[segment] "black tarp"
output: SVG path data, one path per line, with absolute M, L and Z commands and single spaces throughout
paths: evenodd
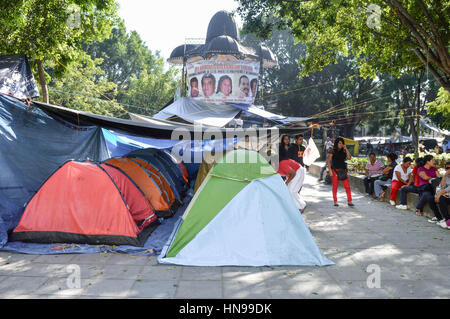
M 0 93 L 8 94 L 21 99 L 39 97 L 39 92 L 28 60 L 25 55 L 5 55 L 0 57 Z

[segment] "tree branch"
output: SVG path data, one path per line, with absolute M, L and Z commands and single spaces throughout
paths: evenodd
M 437 71 L 429 62 L 423 54 L 418 48 L 415 48 L 414 51 L 419 58 L 428 68 L 431 72 L 435 78 L 441 85 L 443 87 L 448 91 L 450 92 L 450 83 L 448 80 L 446 76 L 441 76 Z
M 418 0 L 419 5 L 424 13 L 429 22 L 432 31 L 439 45 L 441 50 L 437 51 L 443 61 L 444 65 L 448 65 L 450 60 L 450 57 L 448 52 L 446 49 L 446 45 L 443 41 L 441 36 L 435 25 L 433 20 L 430 15 L 425 5 L 422 0 Z
M 429 41 L 436 51 L 439 51 L 439 47 L 438 45 L 420 24 L 421 23 L 418 23 L 416 19 L 412 17 L 399 1 L 395 0 L 390 0 L 396 7 L 405 18 L 410 22 L 410 26 L 414 26 L 421 33 L 422 33 L 423 38 L 424 37 Z M 414 28 L 409 27 L 412 31 Z
M 440 68 L 445 71 L 445 69 L 442 64 L 440 60 L 434 55 L 432 51 L 426 43 L 425 41 L 418 31 L 415 29 L 413 24 L 400 12 L 399 12 L 398 16 L 403 22 L 410 30 L 416 39 L 419 43 L 419 44 L 427 53 L 427 54 L 432 61 Z M 388 1 L 390 0 L 386 0 L 389 6 L 395 10 L 396 8 L 393 4 Z

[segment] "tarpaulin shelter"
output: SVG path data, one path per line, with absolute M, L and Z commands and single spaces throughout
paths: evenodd
M 11 95 L 21 99 L 39 97 L 39 92 L 28 60 L 25 55 L 4 55 L 0 57 L 0 93 Z
M 13 229 L 17 224 L 23 211 L 23 207 L 37 191 L 43 182 L 59 167 L 69 159 L 75 159 L 84 160 L 88 158 L 94 161 L 102 161 L 110 156 L 100 127 L 79 126 L 55 119 L 44 112 L 33 103 L 29 106 L 18 99 L 0 94 L 0 198 L 4 209 L 0 210 L 0 243 L 7 241 L 7 232 Z
M 156 214 L 160 217 L 168 217 L 173 215 L 177 207 L 177 202 L 173 192 L 169 184 L 159 171 L 147 163 L 130 158 L 112 158 L 107 160 L 103 163 L 113 167 L 119 169 L 125 173 L 145 195 Z
M 355 156 L 359 154 L 359 143 L 358 141 L 347 138 L 341 136 L 342 139 L 343 137 L 345 144 L 345 145 L 349 146 L 348 148 L 351 153 Z
M 202 156 L 204 152 L 223 152 L 233 147 L 237 142 L 239 138 L 233 138 L 214 140 L 180 140 L 157 139 L 139 136 L 135 136 L 108 130 L 102 129 L 103 134 L 106 141 L 110 157 L 120 157 L 135 150 L 147 148 L 153 148 L 163 150 L 172 154 L 172 151 L 180 159 L 187 162 L 178 161 L 178 164 L 187 171 L 187 179 L 191 180 L 196 178 Z
M 257 107 L 258 106 L 239 103 L 208 103 L 196 100 L 189 97 L 182 97 L 160 111 L 153 116 L 153 120 L 181 119 L 191 123 L 214 127 L 223 127 L 229 123 L 239 115 L 242 117 L 259 119 L 260 122 L 268 121 L 274 125 L 282 125 L 292 122 L 288 117 L 281 115 L 272 113 Z M 135 115 L 133 113 L 132 118 L 143 122 L 147 122 L 151 123 L 152 119 L 148 117 Z M 295 118 L 296 124 L 305 126 L 305 122 L 310 118 Z
M 167 244 L 157 260 L 162 263 L 198 266 L 223 266 L 227 265 L 244 266 L 285 265 L 329 265 L 334 264 L 321 253 L 282 179 L 261 155 L 255 152 L 246 150 L 234 150 L 225 154 L 214 166 L 193 198 Z
M 142 246 L 157 224 L 157 217 L 143 195 L 126 176 L 116 169 L 89 162 L 68 161 L 46 180 L 27 205 L 18 226 L 14 229 L 10 237 L 10 241 L 22 241 L 42 243 L 69 243 L 92 244 L 127 245 Z

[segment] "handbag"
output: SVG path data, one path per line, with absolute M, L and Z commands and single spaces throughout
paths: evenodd
M 383 181 L 387 181 L 389 179 L 389 175 L 382 175 L 378 177 L 378 180 Z
M 347 170 L 342 169 L 340 170 L 336 170 L 337 175 L 339 180 L 346 180 L 348 178 L 347 171 Z

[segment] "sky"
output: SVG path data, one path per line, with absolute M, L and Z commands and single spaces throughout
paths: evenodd
M 151 51 L 155 52 L 159 49 L 161 57 L 166 61 L 173 49 L 179 45 L 184 44 L 186 38 L 205 38 L 209 21 L 215 13 L 221 10 L 232 11 L 238 7 L 238 3 L 234 0 L 129 0 L 117 0 L 119 7 L 119 15 L 124 21 L 128 32 L 135 30 Z M 239 28 L 243 25 L 239 16 L 235 16 L 235 20 Z

